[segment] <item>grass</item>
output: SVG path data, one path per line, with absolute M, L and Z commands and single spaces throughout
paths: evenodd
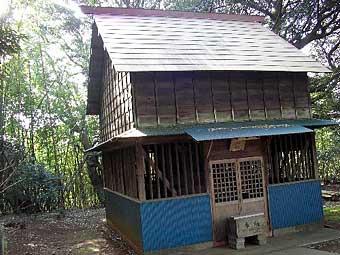
M 330 221 L 339 222 L 340 224 L 340 206 L 335 206 L 337 207 L 324 208 L 324 216 L 326 221 Z

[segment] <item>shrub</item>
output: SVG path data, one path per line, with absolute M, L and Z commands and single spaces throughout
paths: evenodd
M 59 202 L 59 195 L 63 188 L 61 183 L 61 179 L 43 166 L 44 165 L 27 163 L 21 165 L 18 167 L 12 180 L 13 186 L 8 189 L 2 194 L 0 203 L 2 207 L 0 210 L 7 213 L 34 213 L 54 210 L 54 209 L 58 208 Z

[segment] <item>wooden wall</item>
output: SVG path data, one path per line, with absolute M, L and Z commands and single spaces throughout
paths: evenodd
M 104 187 L 109 189 L 115 191 L 133 198 L 138 198 L 138 189 L 136 167 L 136 154 L 135 147 L 130 147 L 122 149 L 103 153 L 104 179 Z
M 163 126 L 188 123 L 219 122 L 245 120 L 286 119 L 311 118 L 309 94 L 307 86 L 307 73 L 250 72 L 145 72 L 143 73 L 131 73 L 135 103 L 136 125 L 140 127 L 153 126 Z
M 110 59 L 106 53 L 104 60 L 103 85 L 101 93 L 100 120 L 101 140 L 105 141 L 130 129 L 133 127 L 133 119 L 132 96 L 132 92 L 130 78 L 130 74 L 126 72 L 116 72 L 112 66 Z

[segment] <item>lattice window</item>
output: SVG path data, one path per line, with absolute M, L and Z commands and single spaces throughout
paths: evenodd
M 220 163 L 213 163 L 211 166 L 213 178 L 213 184 L 215 200 L 216 203 L 227 202 L 238 200 L 237 185 L 236 166 L 236 162 L 224 162 Z
M 262 163 L 261 160 L 248 160 L 246 161 L 240 161 L 239 163 L 241 182 L 241 186 L 242 198 L 245 199 L 259 198 L 264 196 L 263 189 L 262 167 Z

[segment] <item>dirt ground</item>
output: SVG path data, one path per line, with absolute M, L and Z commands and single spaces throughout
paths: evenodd
M 106 226 L 104 209 L 89 209 L 87 210 L 74 210 L 68 211 L 64 214 L 60 213 L 48 213 L 36 215 L 23 215 L 7 216 L 0 218 L 0 229 L 4 233 L 5 243 L 7 247 L 7 255 L 95 255 L 99 254 L 104 255 L 131 255 L 135 253 L 119 235 Z M 340 253 L 340 239 L 314 244 L 310 248 L 336 253 Z M 325 226 L 340 230 L 340 221 L 333 221 L 328 219 L 326 214 Z M 340 208 L 340 201 L 324 201 L 324 208 Z M 337 187 L 323 187 L 326 189 L 340 189 L 340 185 Z
M 0 222 L 3 228 L 7 249 L 7 255 L 69 255 L 73 254 L 90 255 L 95 255 L 99 254 L 104 255 L 108 254 L 113 255 L 124 255 L 135 254 L 118 234 L 106 227 L 104 209 L 92 209 L 88 210 L 79 210 L 67 211 L 67 214 L 54 213 L 26 216 L 25 215 L 9 216 L 1 218 Z

